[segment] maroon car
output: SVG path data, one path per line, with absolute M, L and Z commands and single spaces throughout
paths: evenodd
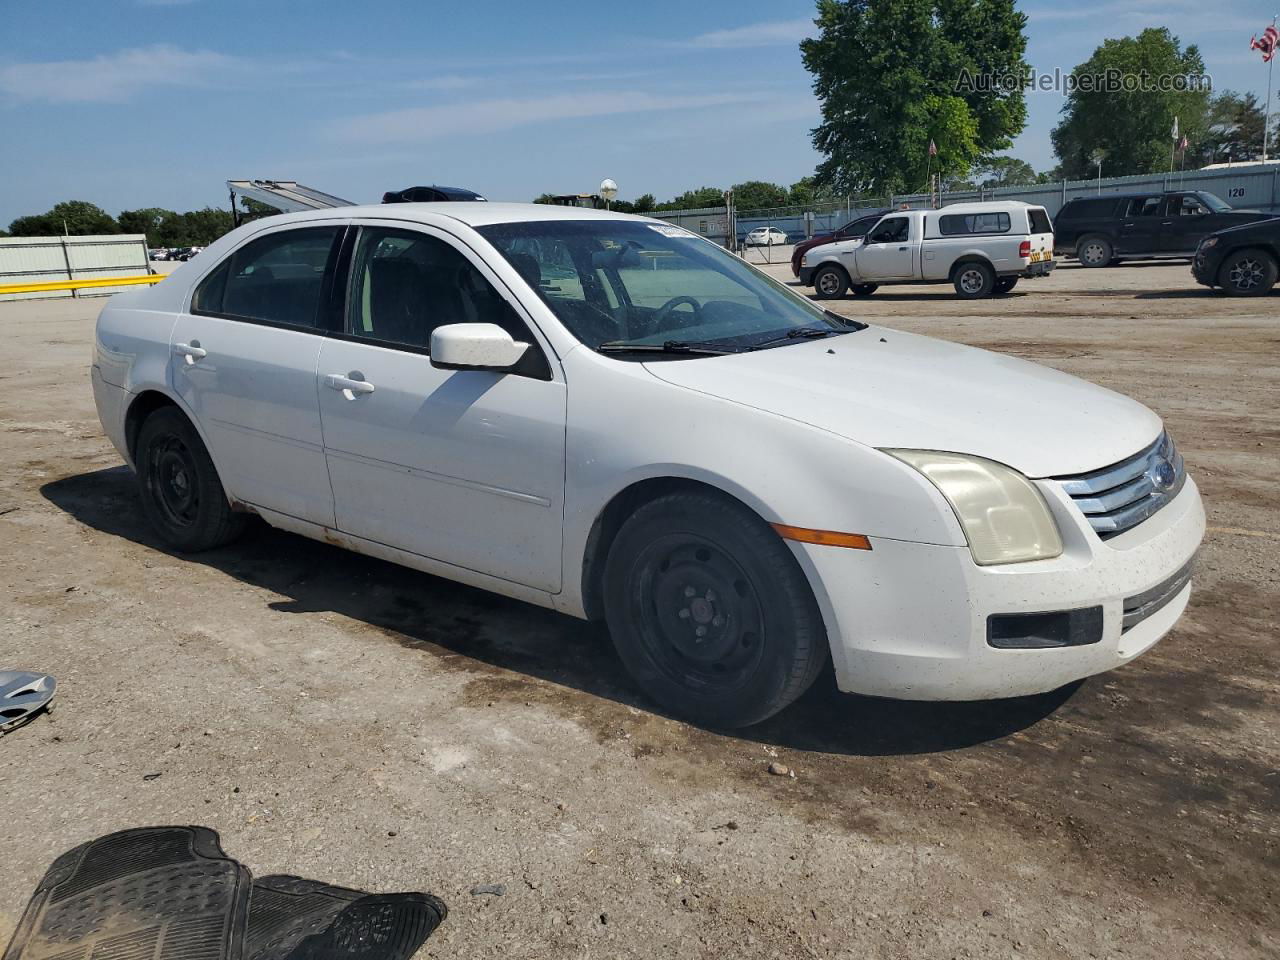
M 834 232 L 818 234 L 795 245 L 791 260 L 792 275 L 799 276 L 801 262 L 805 253 L 813 248 L 824 244 L 863 237 L 888 210 L 881 210 L 866 213 L 842 226 Z

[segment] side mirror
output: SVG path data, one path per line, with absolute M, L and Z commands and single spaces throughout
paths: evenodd
M 507 371 L 515 365 L 529 349 L 529 344 L 515 341 L 510 334 L 496 324 L 486 323 L 461 323 L 440 326 L 433 331 L 430 346 L 430 361 L 433 367 L 452 370 L 480 370 Z

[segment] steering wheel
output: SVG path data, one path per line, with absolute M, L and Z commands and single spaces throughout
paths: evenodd
M 670 299 L 655 311 L 652 317 L 652 323 L 656 327 L 662 323 L 676 307 L 684 303 L 690 304 L 693 308 L 693 320 L 697 320 L 701 312 L 701 304 L 693 297 L 686 295 L 678 295 Z

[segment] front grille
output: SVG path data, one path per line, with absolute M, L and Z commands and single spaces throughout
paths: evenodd
M 1166 581 L 1142 593 L 1125 599 L 1123 605 L 1122 633 L 1126 632 L 1160 610 L 1175 598 L 1191 580 L 1195 557 Z
M 1106 468 L 1080 475 L 1055 478 L 1085 516 L 1096 533 L 1104 540 L 1135 527 L 1166 505 L 1179 493 L 1186 481 L 1185 464 L 1166 431 L 1150 446 L 1132 457 Z

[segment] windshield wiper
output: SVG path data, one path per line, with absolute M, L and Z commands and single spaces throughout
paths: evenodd
M 795 340 L 823 338 L 833 335 L 839 335 L 850 332 L 848 329 L 838 329 L 823 327 L 798 327 L 789 330 L 783 334 L 754 342 L 749 346 L 751 350 L 761 349 Z
M 698 342 L 674 340 L 668 340 L 660 344 L 619 340 L 606 342 L 596 347 L 597 352 L 608 353 L 654 353 L 708 355 L 725 355 L 741 352 L 736 348 L 728 348 L 705 342 Z

